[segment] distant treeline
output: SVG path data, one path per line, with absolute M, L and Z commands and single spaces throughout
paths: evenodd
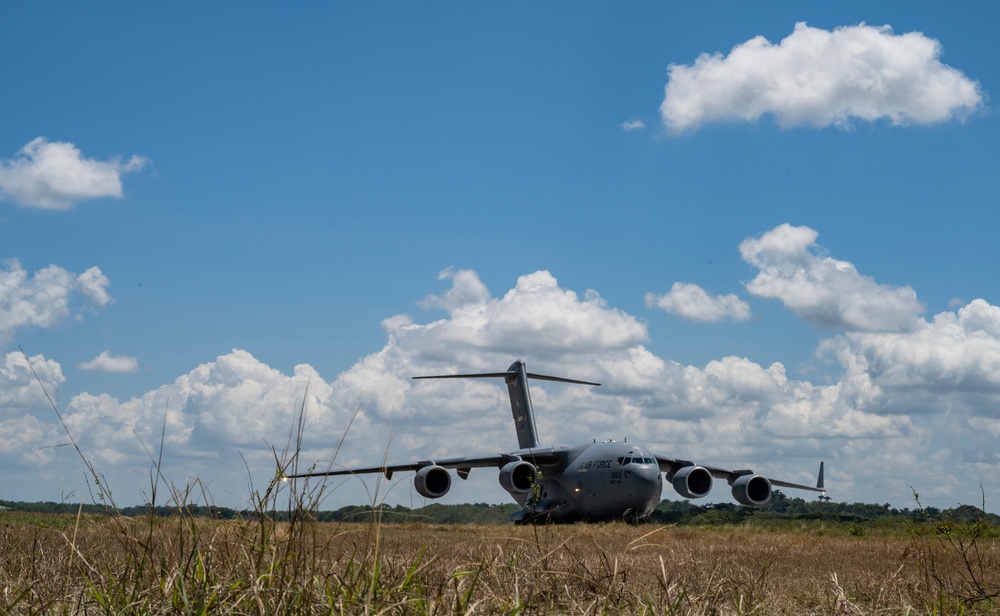
M 943 510 L 933 507 L 896 509 L 889 504 L 841 503 L 829 501 L 807 501 L 800 498 L 790 498 L 776 490 L 772 501 L 762 508 L 750 507 L 727 503 L 697 505 L 687 500 L 678 501 L 662 500 L 650 518 L 652 522 L 685 525 L 709 525 L 738 524 L 752 520 L 827 520 L 832 522 L 907 521 L 938 521 L 971 522 L 982 520 L 992 525 L 1000 524 L 1000 516 L 983 512 L 978 506 L 962 505 L 952 509 Z M 367 505 L 345 506 L 335 510 L 307 512 L 311 519 L 327 522 L 362 522 L 376 518 L 383 523 L 423 522 L 438 524 L 481 524 L 504 523 L 520 507 L 514 503 L 499 505 L 482 503 L 445 505 L 437 503 L 418 508 L 409 508 L 402 505 L 374 507 Z M 166 517 L 178 515 L 222 519 L 250 519 L 264 515 L 281 522 L 303 512 L 278 509 L 263 511 L 191 504 L 182 506 L 144 505 L 118 508 L 118 514 L 131 517 L 153 515 Z M 27 503 L 0 500 L 0 521 L 4 510 L 43 513 L 110 513 L 103 505 L 42 502 Z

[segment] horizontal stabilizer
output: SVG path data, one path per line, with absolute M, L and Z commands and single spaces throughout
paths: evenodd
M 423 379 L 473 378 L 503 378 L 507 379 L 516 377 L 516 372 L 512 371 L 505 372 L 466 374 L 419 376 L 411 378 L 416 380 Z M 532 379 L 595 386 L 601 386 L 598 383 L 533 373 L 526 373 L 527 377 Z
M 537 448 L 539 445 L 527 382 L 528 379 L 534 379 L 573 384 L 599 386 L 598 383 L 526 372 L 524 360 L 517 360 L 505 372 L 423 376 L 411 377 L 415 379 L 491 378 L 503 378 L 508 388 L 512 414 L 518 439 L 518 446 L 522 449 Z

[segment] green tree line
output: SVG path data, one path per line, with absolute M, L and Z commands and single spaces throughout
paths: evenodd
M 912 521 L 918 522 L 947 520 L 966 523 L 981 520 L 995 526 L 1000 522 L 1000 517 L 970 505 L 961 505 L 944 510 L 933 507 L 920 507 L 897 509 L 888 504 L 850 503 L 818 500 L 809 501 L 796 497 L 790 498 L 776 490 L 772 500 L 762 508 L 726 503 L 696 504 L 688 500 L 662 500 L 651 516 L 651 522 L 684 525 L 708 525 L 739 524 L 753 520 L 757 522 L 800 520 L 825 520 L 831 522 L 860 523 L 878 521 L 885 523 Z M 351 505 L 332 510 L 309 511 L 310 518 L 325 522 L 361 522 L 376 519 L 383 523 L 423 522 L 437 524 L 504 524 L 519 507 L 515 504 L 444 504 L 434 503 L 422 507 Z M 178 515 L 224 519 L 249 519 L 262 514 L 256 510 L 199 505 L 165 506 L 141 505 L 119 508 L 118 513 L 125 516 L 153 515 L 164 517 Z M 0 520 L 3 510 L 39 513 L 75 514 L 79 511 L 89 514 L 109 513 L 103 505 L 44 502 L 20 502 L 0 500 Z M 265 512 L 268 516 L 279 521 L 288 519 L 290 512 L 279 509 Z

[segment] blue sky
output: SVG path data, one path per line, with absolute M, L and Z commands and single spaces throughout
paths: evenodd
M 284 441 L 305 395 L 310 420 L 304 456 L 326 460 L 355 409 L 361 409 L 338 462 L 369 464 L 387 448 L 393 460 L 482 453 L 515 446 L 504 394 L 494 383 L 410 384 L 409 376 L 448 371 L 496 371 L 523 357 L 533 371 L 600 381 L 594 391 L 538 384 L 533 390 L 542 438 L 554 443 L 640 437 L 656 452 L 808 482 L 824 458 L 834 499 L 912 505 L 911 484 L 928 504 L 950 506 L 1000 492 L 1000 350 L 998 122 L 990 93 L 997 91 L 996 9 L 986 3 L 959 10 L 937 3 L 670 3 L 611 6 L 575 3 L 466 5 L 25 5 L 0 8 L 0 73 L 5 121 L 0 126 L 0 440 L 1 498 L 35 501 L 87 497 L 83 470 L 17 349 L 29 355 L 89 458 L 108 478 L 123 505 L 141 501 L 149 483 L 145 446 L 155 445 L 167 413 L 166 476 L 178 486 L 200 477 L 218 504 L 239 506 L 247 499 L 246 457 L 256 485 L 270 477 L 269 447 Z M 445 497 L 451 502 L 504 502 L 506 496 L 486 470 Z M 354 479 L 331 492 L 330 507 L 368 499 Z M 405 480 L 387 498 L 408 504 L 419 499 Z

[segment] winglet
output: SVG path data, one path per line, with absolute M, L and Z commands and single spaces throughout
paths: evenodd
M 817 483 L 816 487 L 824 491 L 825 494 L 824 479 L 824 463 L 825 462 L 821 461 L 819 471 Z

